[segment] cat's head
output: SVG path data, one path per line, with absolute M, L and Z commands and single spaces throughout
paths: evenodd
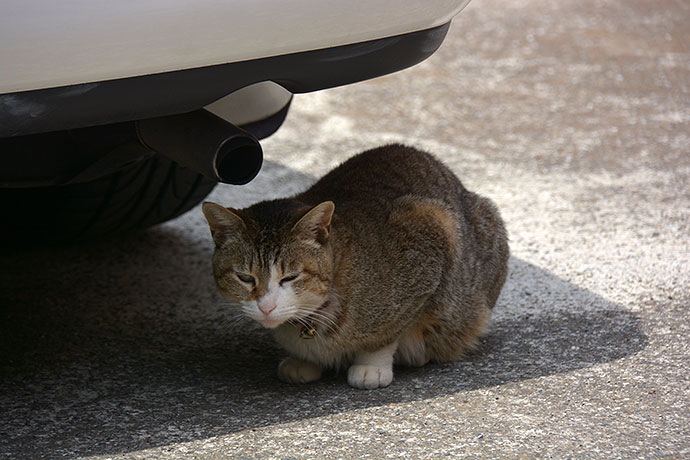
M 274 328 L 288 321 L 298 322 L 307 318 L 323 305 L 330 290 L 333 267 L 333 259 L 329 242 L 331 221 L 335 207 L 333 202 L 328 201 L 312 207 L 290 200 L 280 200 L 271 202 L 263 202 L 243 210 L 228 209 L 214 203 L 204 203 L 202 210 L 209 224 L 216 247 L 213 258 L 213 268 L 217 286 L 222 294 L 234 305 L 241 307 L 244 313 L 267 328 Z

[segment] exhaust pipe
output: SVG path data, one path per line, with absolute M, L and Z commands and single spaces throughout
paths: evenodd
M 251 181 L 260 171 L 263 160 L 262 149 L 257 139 L 249 133 L 203 109 L 183 114 L 136 121 L 136 131 L 138 139 L 144 146 L 210 178 L 229 184 L 242 185 Z

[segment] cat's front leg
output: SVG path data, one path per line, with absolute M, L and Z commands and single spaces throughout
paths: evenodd
M 374 389 L 387 386 L 393 381 L 393 357 L 397 348 L 397 341 L 392 344 L 382 348 L 374 352 L 358 351 L 355 355 L 354 363 L 348 368 L 348 383 L 355 388 L 368 389 Z
M 282 360 L 278 368 L 278 376 L 280 380 L 289 383 L 307 383 L 318 380 L 321 376 L 322 372 L 322 368 L 312 363 L 291 357 L 289 357 Z

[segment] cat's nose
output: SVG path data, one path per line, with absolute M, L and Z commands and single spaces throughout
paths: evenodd
M 259 303 L 258 306 L 259 310 L 265 315 L 267 316 L 275 309 L 277 305 L 274 303 Z

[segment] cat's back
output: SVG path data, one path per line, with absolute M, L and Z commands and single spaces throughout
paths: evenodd
M 327 174 L 301 196 L 307 202 L 318 202 L 328 199 L 345 206 L 350 202 L 374 202 L 381 204 L 394 200 L 402 196 L 409 195 L 455 201 L 457 194 L 465 190 L 458 178 L 444 165 L 432 155 L 414 148 L 398 144 L 391 144 L 363 152 L 351 158 Z

